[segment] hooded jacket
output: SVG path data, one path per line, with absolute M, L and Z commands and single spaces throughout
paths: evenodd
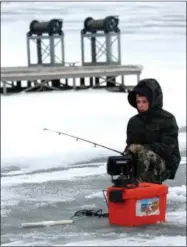
M 169 112 L 162 109 L 163 105 L 163 95 L 162 90 L 158 82 L 154 79 L 145 79 L 141 80 L 129 94 L 128 97 L 129 104 L 135 108 L 136 108 L 136 93 L 142 92 L 145 87 L 150 91 L 151 95 L 151 99 L 148 112 L 142 113 L 138 112 L 138 114 L 132 117 L 129 121 L 127 125 L 127 147 L 131 144 L 140 144 L 145 145 L 146 148 L 153 151 L 165 160 L 167 169 L 169 170 L 170 175 L 169 179 L 174 179 L 177 170 L 180 162 L 181 158 L 179 150 L 178 137 L 178 126 L 174 115 Z

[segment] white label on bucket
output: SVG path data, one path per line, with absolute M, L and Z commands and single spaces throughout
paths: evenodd
M 145 216 L 158 215 L 160 214 L 159 207 L 160 198 L 158 197 L 154 197 L 156 198 L 152 198 L 139 200 L 136 202 L 136 216 Z

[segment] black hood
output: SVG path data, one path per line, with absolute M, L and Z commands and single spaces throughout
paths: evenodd
M 136 108 L 136 94 L 139 90 L 139 88 L 145 88 L 145 87 L 150 89 L 152 94 L 152 99 L 150 103 L 150 110 L 155 109 L 159 109 L 163 107 L 163 95 L 162 90 L 160 86 L 160 85 L 157 80 L 150 78 L 146 79 L 144 79 L 139 81 L 138 83 L 131 92 L 129 92 L 128 96 L 128 100 L 130 104 L 131 105 Z

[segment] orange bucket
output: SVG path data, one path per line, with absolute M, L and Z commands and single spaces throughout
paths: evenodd
M 116 187 L 112 186 L 107 188 L 108 209 L 109 217 L 109 224 L 121 226 L 135 226 L 149 224 L 154 224 L 158 222 L 165 222 L 166 208 L 166 198 L 168 191 L 168 186 L 164 185 L 149 183 L 141 183 L 135 188 L 124 188 Z

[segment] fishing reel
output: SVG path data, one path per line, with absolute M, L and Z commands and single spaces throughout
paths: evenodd
M 136 187 L 138 184 L 137 180 L 135 178 L 135 163 L 133 155 L 130 153 L 124 153 L 124 155 L 122 156 L 109 156 L 107 162 L 107 174 L 109 174 L 112 178 L 112 182 L 115 187 Z

